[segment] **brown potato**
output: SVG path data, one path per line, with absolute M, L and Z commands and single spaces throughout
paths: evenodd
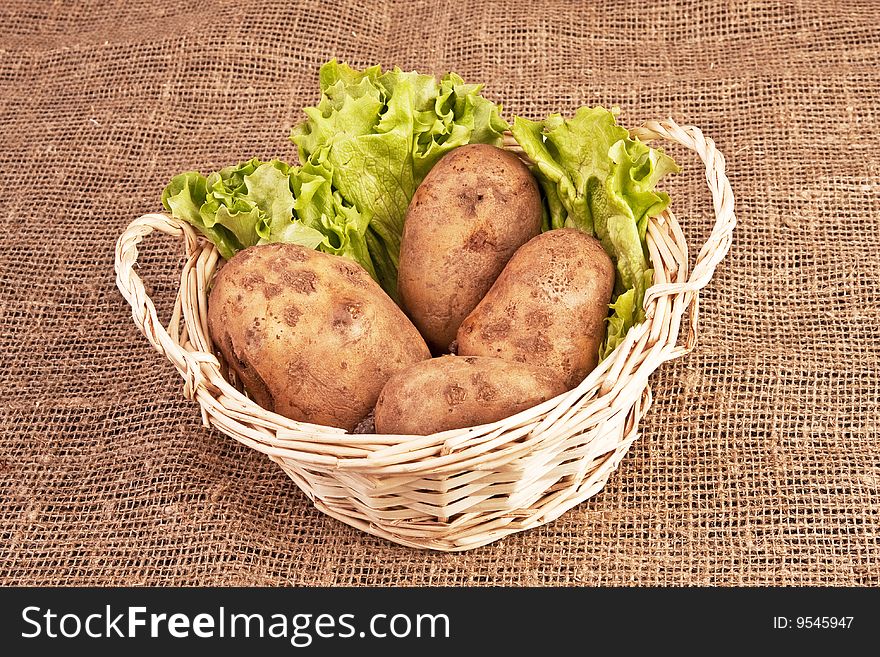
M 461 325 L 457 335 L 458 355 L 492 356 L 508 360 L 550 367 L 561 373 L 570 387 L 578 385 L 598 364 L 598 351 L 606 331 L 605 323 L 614 286 L 614 265 L 597 239 L 577 229 L 559 229 L 546 232 L 531 240 L 516 252 L 485 297 Z
M 446 430 L 475 426 L 503 419 L 562 393 L 566 390 L 565 383 L 557 373 L 549 369 L 487 357 L 442 356 L 418 363 L 392 376 L 381 392 L 375 410 L 376 433 L 426 435 Z
M 254 400 L 263 407 L 295 420 L 352 430 L 372 409 L 385 382 L 397 371 L 431 356 L 429 350 L 413 325 L 363 268 L 347 259 L 291 244 L 271 244 L 248 248 L 235 255 L 218 272 L 209 295 L 208 324 L 210 335 L 231 369 L 236 373 Z
M 435 353 L 444 353 L 455 338 L 460 322 L 473 310 L 490 287 L 516 249 L 540 232 L 542 211 L 539 188 L 530 171 L 517 156 L 506 150 L 489 145 L 473 144 L 454 149 L 437 163 L 415 192 L 408 209 L 402 237 L 399 265 L 398 291 L 403 307 Z

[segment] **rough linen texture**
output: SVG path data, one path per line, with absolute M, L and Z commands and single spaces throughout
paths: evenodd
M 0 6 L 0 151 L 5 192 L 0 227 L 0 583 L 8 585 L 880 585 L 880 160 L 875 156 L 880 132 L 880 37 L 875 2 L 606 2 L 390 3 L 266 1 L 100 2 L 70 3 L 3 2 Z M 134 217 L 159 208 L 159 194 L 173 174 L 190 169 L 207 171 L 254 156 L 294 158 L 287 131 L 317 99 L 317 67 L 333 55 L 359 66 L 377 63 L 438 74 L 454 69 L 513 114 L 535 119 L 586 104 L 619 105 L 624 126 L 667 116 L 702 128 L 726 155 L 739 218 L 732 248 L 702 297 L 699 344 L 693 353 L 662 367 L 651 379 L 655 402 L 642 425 L 642 434 L 602 492 L 549 524 L 466 553 L 444 555 L 405 548 L 360 532 L 321 514 L 273 462 L 216 431 L 202 428 L 197 404 L 182 397 L 182 380 L 137 330 L 113 279 L 114 240 Z M 665 184 L 695 256 L 713 218 L 699 162 L 683 149 L 669 149 L 685 170 Z M 182 247 L 156 234 L 146 241 L 138 269 L 165 318 L 173 302 Z

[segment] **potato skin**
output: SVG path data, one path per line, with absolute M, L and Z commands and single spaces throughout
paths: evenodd
M 459 355 L 488 356 L 549 367 L 561 373 L 570 388 L 577 385 L 598 365 L 598 351 L 605 334 L 605 324 L 614 284 L 614 265 L 597 239 L 577 229 L 563 228 L 546 232 L 531 240 L 517 251 L 481 302 L 460 326 L 457 336 Z
M 542 214 L 540 193 L 536 181 L 524 163 L 513 153 L 490 145 L 474 144 L 459 147 L 444 156 L 432 169 L 417 189 L 408 208 L 400 250 L 398 290 L 403 307 L 435 353 L 444 353 L 455 338 L 460 323 L 476 306 L 495 280 L 515 250 L 540 232 Z
M 390 434 L 427 435 L 446 430 L 474 426 L 499 420 L 536 405 L 565 391 L 565 383 L 558 374 L 549 369 L 487 357 L 442 356 L 418 363 L 392 376 L 383 388 L 375 409 L 376 433 Z
M 344 258 L 291 244 L 273 244 L 250 247 L 236 254 L 218 271 L 209 295 L 208 324 L 210 335 L 231 369 L 235 371 L 254 400 L 264 408 L 299 421 L 344 428 L 350 432 L 373 407 L 386 380 L 397 371 L 431 356 L 428 348 L 414 326 L 361 266 Z

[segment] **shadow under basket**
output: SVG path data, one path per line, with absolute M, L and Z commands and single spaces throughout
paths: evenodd
M 651 219 L 646 237 L 655 278 L 645 297 L 646 322 L 631 328 L 624 342 L 575 389 L 496 423 L 424 436 L 349 434 L 340 429 L 298 422 L 263 409 L 223 376 L 227 369 L 212 344 L 207 328 L 207 289 L 221 259 L 215 247 L 197 235 L 188 224 L 162 214 L 147 214 L 132 222 L 117 241 L 115 266 L 118 288 L 132 307 L 134 322 L 156 349 L 174 364 L 184 379 L 184 395 L 200 404 L 203 423 L 264 454 L 280 465 L 321 511 L 352 526 L 403 545 L 446 551 L 468 550 L 553 520 L 569 509 L 599 492 L 637 437 L 639 421 L 652 403 L 648 377 L 664 362 L 688 353 L 696 342 L 699 294 L 728 250 L 735 222 L 734 200 L 722 155 L 698 128 L 651 121 L 631 133 L 644 141 L 666 139 L 695 151 L 704 163 L 716 221 L 690 272 L 686 240 L 671 210 Z M 180 277 L 180 287 L 170 322 L 164 327 L 135 269 L 140 241 L 156 229 L 183 241 L 187 258 Z M 510 139 L 505 147 L 517 150 Z

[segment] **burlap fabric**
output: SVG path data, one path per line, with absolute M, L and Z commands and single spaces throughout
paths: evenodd
M 0 215 L 0 575 L 3 584 L 58 585 L 880 585 L 880 311 L 878 112 L 880 97 L 880 35 L 874 2 L 696 2 L 518 3 L 196 2 L 16 3 L 1 4 L 0 108 L 3 209 Z M 274 463 L 200 423 L 198 406 L 183 398 L 181 378 L 136 329 L 113 280 L 113 242 L 131 219 L 159 207 L 159 192 L 174 173 L 189 169 L 209 170 L 253 156 L 293 158 L 286 134 L 316 97 L 318 66 L 333 55 L 360 66 L 375 63 L 437 73 L 455 69 L 512 113 L 534 118 L 586 104 L 618 104 L 625 126 L 667 116 L 702 128 L 726 154 L 740 221 L 731 251 L 703 296 L 698 349 L 652 376 L 655 403 L 643 423 L 643 433 L 602 492 L 550 524 L 461 555 L 406 549 L 358 531 L 320 514 Z M 670 149 L 686 170 L 666 186 L 693 248 L 708 235 L 712 217 L 699 163 L 684 150 Z M 139 270 L 165 316 L 173 300 L 181 245 L 155 235 L 144 249 Z

